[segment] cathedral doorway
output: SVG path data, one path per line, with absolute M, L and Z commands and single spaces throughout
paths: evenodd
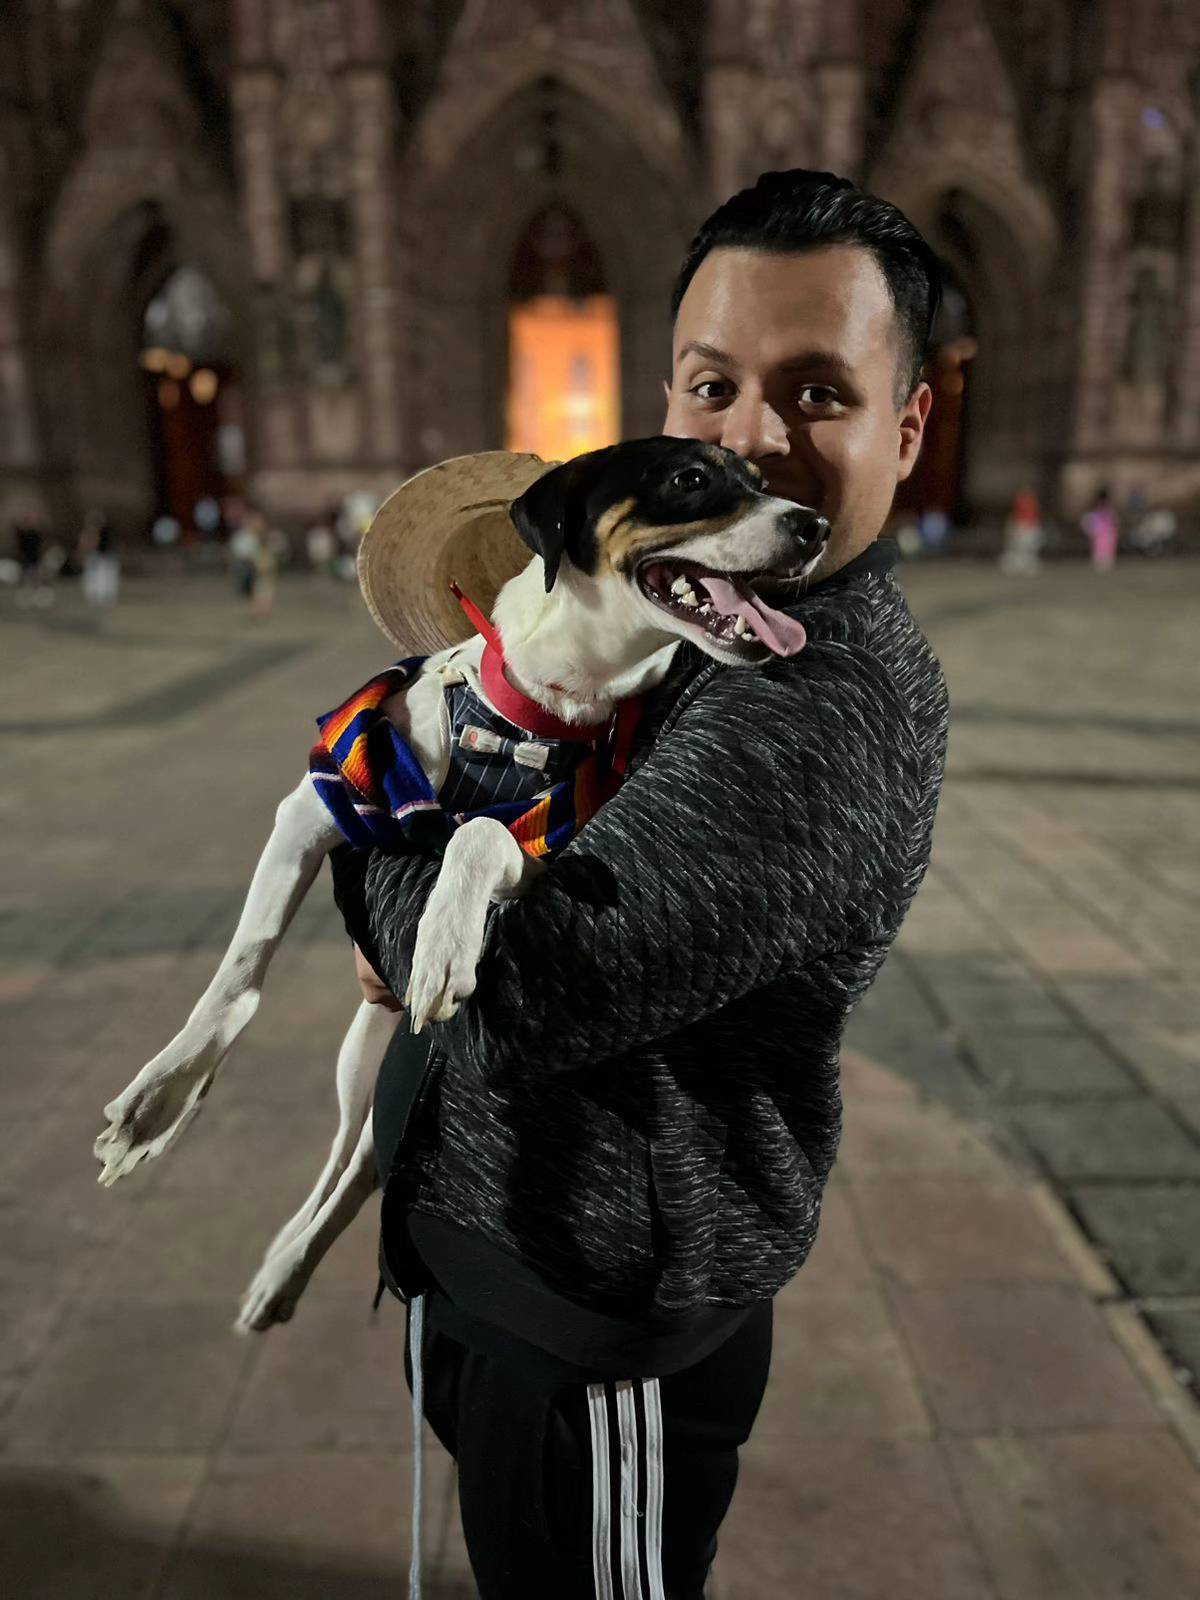
M 245 459 L 241 388 L 230 342 L 231 316 L 209 280 L 195 267 L 184 265 L 173 270 L 147 304 L 143 317 L 138 363 L 143 375 L 153 464 L 156 515 L 168 517 L 179 525 L 184 541 L 216 531 L 222 500 L 241 491 Z
M 616 442 L 620 436 L 620 375 L 618 310 L 615 297 L 607 291 L 599 255 L 576 215 L 564 205 L 550 204 L 533 216 L 514 253 L 508 305 L 508 373 L 505 407 L 506 449 L 532 452 L 547 460 L 563 460 Z

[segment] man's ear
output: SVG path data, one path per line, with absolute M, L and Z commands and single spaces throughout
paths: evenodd
M 510 506 L 510 517 L 520 537 L 544 562 L 546 592 L 552 588 L 564 550 L 573 542 L 583 523 L 583 498 L 576 461 L 569 461 L 546 472 Z
M 932 400 L 932 391 L 929 384 L 921 379 L 903 406 L 898 419 L 900 448 L 897 465 L 897 482 L 902 482 L 908 478 L 916 465 Z

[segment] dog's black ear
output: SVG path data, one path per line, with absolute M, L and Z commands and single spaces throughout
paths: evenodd
M 574 548 L 584 520 L 583 474 L 576 459 L 551 469 L 510 505 L 510 517 L 520 537 L 544 562 L 546 592 L 552 588 L 564 550 Z

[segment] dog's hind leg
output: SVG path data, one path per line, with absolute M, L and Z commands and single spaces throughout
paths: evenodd
M 274 1323 L 290 1320 L 299 1299 L 322 1257 L 354 1218 L 378 1184 L 371 1120 L 364 1120 L 352 1158 L 318 1212 L 286 1246 L 269 1252 L 243 1298 L 234 1330 L 240 1332 L 263 1331 Z
M 278 807 L 276 825 L 258 862 L 236 930 L 214 977 L 178 1036 L 143 1068 L 123 1092 L 103 1109 L 110 1124 L 95 1142 L 94 1154 L 104 1164 L 99 1181 L 109 1186 L 143 1160 L 159 1155 L 193 1118 L 229 1048 L 256 1012 L 266 971 L 282 937 L 327 854 L 342 837 L 307 776 Z
M 313 1220 L 353 1158 L 362 1127 L 369 1116 L 379 1069 L 401 1016 L 381 1006 L 362 1001 L 339 1050 L 337 1066 L 338 1127 L 328 1159 L 315 1187 L 299 1210 L 280 1231 L 265 1251 L 268 1259 L 291 1244 Z

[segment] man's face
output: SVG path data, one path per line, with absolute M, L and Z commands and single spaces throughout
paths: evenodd
M 929 387 L 921 382 L 910 399 L 897 403 L 900 330 L 886 281 L 872 255 L 859 247 L 839 244 L 794 255 L 724 247 L 708 253 L 689 285 L 676 318 L 664 435 L 721 443 L 759 464 L 770 493 L 820 510 L 834 530 L 819 572 L 830 573 L 866 548 L 878 535 L 889 512 L 897 483 L 907 477 L 915 464 L 930 400 Z

